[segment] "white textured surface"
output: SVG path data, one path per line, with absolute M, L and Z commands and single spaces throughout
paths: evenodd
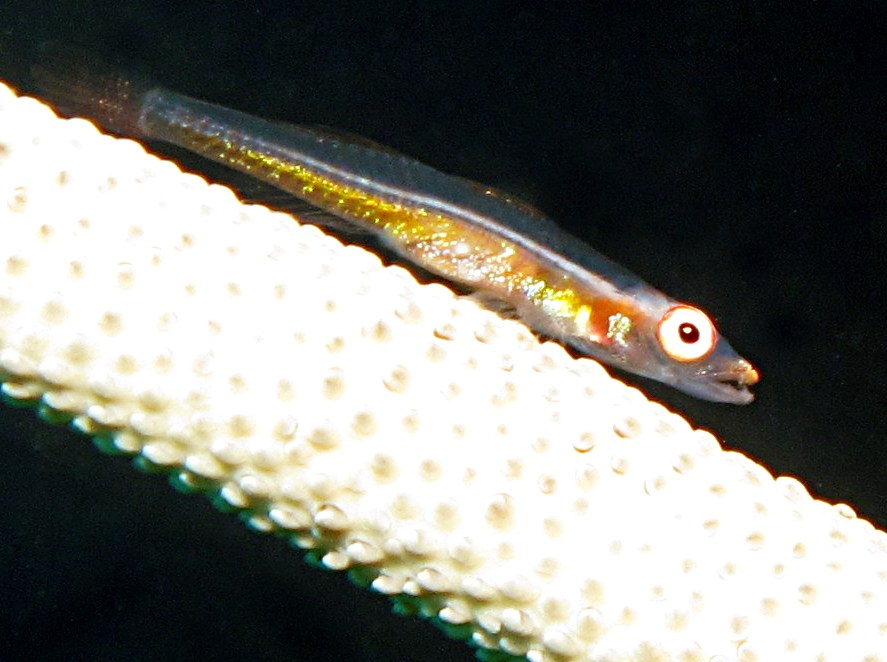
M 541 344 L 519 324 L 499 319 L 437 286 L 419 287 L 404 270 L 381 267 L 378 259 L 279 214 L 238 204 L 232 194 L 146 155 L 135 143 L 102 137 L 85 121 L 62 122 L 34 100 L 18 99 L 0 86 L 0 377 L 9 396 L 37 400 L 71 416 L 86 433 L 113 433 L 117 447 L 180 473 L 180 479 L 250 511 L 256 529 L 288 529 L 303 547 L 317 549 L 332 570 L 365 565 L 377 591 L 414 595 L 425 613 L 469 626 L 466 631 L 480 645 L 544 660 L 679 660 L 684 661 L 887 660 L 887 538 L 849 510 L 812 500 L 797 480 L 775 479 L 748 458 L 721 450 L 716 439 L 611 378 L 594 361 L 574 361 L 556 344 Z

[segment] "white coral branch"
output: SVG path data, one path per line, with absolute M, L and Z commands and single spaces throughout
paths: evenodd
M 183 484 L 215 494 L 247 513 L 254 528 L 287 532 L 331 569 L 360 568 L 376 591 L 406 598 L 480 646 L 541 660 L 884 660 L 887 647 L 887 536 L 843 507 L 812 500 L 798 480 L 774 477 L 743 455 L 722 450 L 717 440 L 612 378 L 594 361 L 572 359 L 554 343 L 541 343 L 520 324 L 499 318 L 439 286 L 421 286 L 403 269 L 383 267 L 376 257 L 264 208 L 239 204 L 232 195 L 147 154 L 134 143 L 102 136 L 87 122 L 57 120 L 45 106 L 0 88 L 0 373 L 8 397 L 36 401 L 70 417 L 85 433 L 106 435 L 113 447 L 175 472 Z

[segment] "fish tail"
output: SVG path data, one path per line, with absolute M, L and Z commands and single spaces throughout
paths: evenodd
M 148 93 L 157 87 L 149 79 L 121 71 L 81 48 L 53 43 L 43 45 L 40 55 L 31 69 L 33 81 L 46 100 L 59 110 L 61 114 L 71 117 L 83 117 L 114 133 L 135 137 L 146 137 L 140 121 L 144 99 Z

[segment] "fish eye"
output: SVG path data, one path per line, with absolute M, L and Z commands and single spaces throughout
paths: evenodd
M 717 335 L 714 326 L 705 313 L 695 308 L 685 305 L 677 305 L 669 310 L 660 320 L 657 327 L 657 336 L 662 349 L 670 358 L 683 362 L 687 362 L 697 360 L 706 356 L 714 349 Z

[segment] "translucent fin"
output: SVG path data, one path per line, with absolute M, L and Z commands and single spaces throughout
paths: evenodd
M 278 201 L 272 201 L 262 200 L 261 203 L 292 214 L 304 223 L 315 225 L 335 234 L 342 239 L 352 243 L 366 244 L 371 242 L 384 243 L 383 239 L 367 227 L 316 208 L 291 197 L 289 201 L 282 200 Z
M 42 46 L 37 61 L 31 68 L 31 74 L 36 85 L 46 99 L 64 115 L 89 119 L 110 131 L 132 137 L 143 137 L 144 133 L 139 124 L 141 109 L 145 95 L 156 87 L 147 79 L 122 72 L 81 48 L 50 42 Z
M 391 147 L 354 133 L 325 125 L 313 123 L 309 124 L 295 125 L 284 123 L 279 123 L 285 126 L 294 126 L 297 128 L 307 129 L 317 136 L 327 138 L 337 142 L 365 148 L 377 152 L 385 154 L 394 158 L 410 161 L 416 161 L 413 158 Z
M 475 290 L 461 296 L 473 301 L 479 305 L 507 319 L 521 319 L 521 316 L 513 303 L 502 299 L 494 293 L 482 290 Z

